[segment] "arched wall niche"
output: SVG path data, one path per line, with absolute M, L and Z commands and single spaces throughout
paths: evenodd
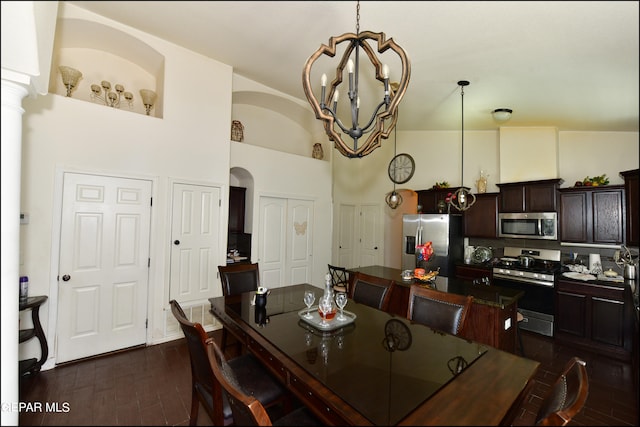
M 245 207 L 245 233 L 252 233 L 254 198 L 254 178 L 250 171 L 239 167 L 232 167 L 230 170 L 229 186 L 242 187 L 246 188 Z
M 248 144 L 290 153 L 311 157 L 314 143 L 318 142 L 322 143 L 325 154 L 329 149 L 329 143 L 319 123 L 316 119 L 311 109 L 284 97 L 265 92 L 246 90 L 248 91 L 234 91 L 232 97 L 232 119 L 240 121 L 244 127 L 244 142 Z
M 111 85 L 122 84 L 126 90 L 134 95 L 134 106 L 130 110 L 124 101 L 119 109 L 146 114 L 140 94 L 140 89 L 151 89 L 158 95 L 150 116 L 163 117 L 163 97 L 165 57 L 156 50 L 144 42 L 124 32 L 100 23 L 79 19 L 61 19 L 57 22 L 49 92 L 66 96 L 66 91 L 57 66 L 64 65 L 78 69 L 83 75 L 71 97 L 89 102 L 97 102 L 91 99 L 91 84 L 100 84 L 102 80 L 110 81 Z

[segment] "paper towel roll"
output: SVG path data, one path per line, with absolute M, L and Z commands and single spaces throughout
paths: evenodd
M 589 270 L 592 271 L 597 268 L 601 268 L 601 261 L 600 254 L 589 254 Z

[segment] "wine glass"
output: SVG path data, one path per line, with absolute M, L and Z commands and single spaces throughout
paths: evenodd
M 313 304 L 315 301 L 315 293 L 311 290 L 305 290 L 304 297 L 304 302 L 307 307 L 307 312 L 304 316 L 304 318 L 308 319 L 312 319 L 313 317 L 310 313 L 310 309 Z
M 347 302 L 347 296 L 345 292 L 338 292 L 336 296 L 336 305 L 340 308 L 340 312 L 337 318 L 337 319 L 342 321 L 347 320 L 347 319 L 348 318 L 343 315 L 343 308 L 346 306 Z
M 329 324 L 326 319 L 327 315 L 331 312 L 332 306 L 332 302 L 330 298 L 322 298 L 319 303 L 319 309 L 321 313 L 321 316 L 322 320 L 320 324 L 320 326 L 325 327 L 329 325 Z

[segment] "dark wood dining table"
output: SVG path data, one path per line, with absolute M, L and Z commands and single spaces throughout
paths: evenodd
M 304 289 L 313 289 L 318 300 L 324 290 L 309 284 L 301 284 L 272 289 L 265 308 L 257 308 L 253 303 L 254 291 L 234 296 L 210 298 L 212 314 L 255 355 L 308 407 L 327 425 L 498 425 L 521 394 L 538 369 L 539 363 L 489 346 L 444 333 L 350 300 L 344 309 L 355 320 L 330 330 L 322 330 L 301 318 L 307 309 L 303 302 Z

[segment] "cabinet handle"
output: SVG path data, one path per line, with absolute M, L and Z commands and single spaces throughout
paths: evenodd
M 63 275 L 62 280 L 65 281 L 65 282 L 70 280 L 70 276 L 68 275 Z
M 174 243 L 174 245 L 180 245 L 180 241 L 178 240 L 176 240 L 172 243 Z

